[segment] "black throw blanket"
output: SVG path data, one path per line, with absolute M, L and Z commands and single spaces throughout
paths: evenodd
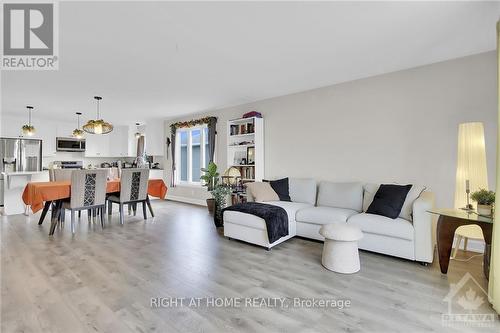
M 266 223 L 269 242 L 272 243 L 276 241 L 280 238 L 288 235 L 288 216 L 285 210 L 281 207 L 255 202 L 249 202 L 247 203 L 242 203 L 227 207 L 221 212 L 228 211 L 233 211 L 245 213 L 257 216 L 265 220 Z

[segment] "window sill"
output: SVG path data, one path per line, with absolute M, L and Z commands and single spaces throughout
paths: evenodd
M 175 185 L 178 187 L 196 188 L 205 188 L 200 184 L 202 183 L 194 183 L 184 182 L 180 182 Z

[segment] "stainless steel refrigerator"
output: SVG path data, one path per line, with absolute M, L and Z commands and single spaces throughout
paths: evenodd
M 35 139 L 15 138 L 0 138 L 0 172 L 5 172 L 42 171 L 42 140 Z

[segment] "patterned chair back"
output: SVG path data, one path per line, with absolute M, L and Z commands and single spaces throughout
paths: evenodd
M 123 202 L 145 200 L 147 196 L 148 183 L 149 177 L 149 169 L 143 169 L 136 168 L 132 169 L 122 169 L 121 173 L 120 184 L 121 191 L 120 192 L 120 201 Z
M 49 171 L 49 177 L 50 181 L 71 181 L 71 177 L 74 170 L 70 169 L 53 169 Z
M 71 177 L 71 200 L 70 207 L 73 208 L 92 207 L 90 206 L 104 205 L 106 197 L 107 174 L 107 170 L 73 170 Z

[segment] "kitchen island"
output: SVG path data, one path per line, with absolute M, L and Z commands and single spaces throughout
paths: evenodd
M 3 215 L 11 215 L 27 213 L 26 205 L 24 203 L 22 199 L 22 194 L 24 189 L 29 182 L 44 181 L 49 181 L 49 175 L 48 171 L 23 171 L 17 172 L 3 172 L 1 173 L 3 180 L 3 188 L 1 189 L 3 192 L 3 205 L 4 203 Z

